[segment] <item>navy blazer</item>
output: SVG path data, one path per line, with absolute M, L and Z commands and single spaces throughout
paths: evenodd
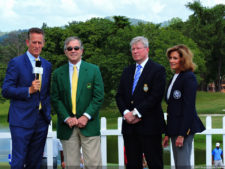
M 180 73 L 174 83 L 172 87 L 169 99 L 167 99 L 167 93 L 168 89 L 167 88 L 166 95 L 166 101 L 168 105 L 167 109 L 168 117 L 167 115 L 167 120 L 166 135 L 171 136 L 186 136 L 190 134 L 194 134 L 198 132 L 202 132 L 205 128 L 198 116 L 196 110 L 195 101 L 196 103 L 197 82 L 196 78 L 193 72 L 189 71 L 185 71 Z M 171 79 L 169 84 L 168 87 L 170 84 L 172 79 Z
M 38 117 L 39 109 L 39 104 L 41 100 L 42 110 L 43 116 L 47 123 L 50 123 L 51 118 L 50 113 L 51 113 L 50 100 L 50 86 L 51 66 L 50 62 L 49 62 L 44 59 L 40 57 L 43 69 L 41 91 L 33 94 L 29 95 L 29 87 L 31 86 L 32 82 L 35 78 L 35 75 L 32 73 L 33 69 L 29 59 L 26 53 L 24 55 L 18 56 L 14 58 L 9 62 L 2 88 L 2 94 L 5 98 L 10 99 L 9 117 L 9 121 L 10 125 L 22 127 L 27 128 L 32 128 L 35 124 Z
M 122 126 L 122 134 L 130 134 L 135 132 L 138 134 L 149 135 L 160 134 L 165 131 L 165 123 L 161 103 L 164 94 L 165 88 L 165 76 L 166 76 L 164 67 L 154 62 L 149 59 L 144 68 L 132 96 L 132 88 L 136 66 L 136 64 L 130 66 L 124 69 L 121 78 L 117 93 L 116 98 L 117 105 L 122 116 L 123 116 L 123 112 L 127 109 L 131 111 L 136 108 L 142 116 L 141 121 L 135 124 L 128 124 L 124 119 Z

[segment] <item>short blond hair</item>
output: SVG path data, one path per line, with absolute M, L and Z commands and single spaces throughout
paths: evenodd
M 181 67 L 180 69 L 181 71 L 185 71 L 189 70 L 193 72 L 194 72 L 195 68 L 196 68 L 196 64 L 193 61 L 193 54 L 189 48 L 185 45 L 181 44 L 174 46 L 170 48 L 168 48 L 166 54 L 169 59 L 171 53 L 175 51 L 178 52 L 181 60 L 180 63 Z

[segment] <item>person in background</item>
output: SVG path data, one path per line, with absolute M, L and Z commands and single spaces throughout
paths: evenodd
M 214 164 L 215 168 L 222 167 L 223 167 L 223 152 L 221 148 L 220 149 L 220 144 L 218 141 L 216 144 L 216 148 L 213 149 L 212 154 L 212 164 Z
M 80 168 L 83 169 L 84 167 L 84 162 L 83 158 L 82 147 L 80 150 L 81 155 L 80 162 Z
M 147 169 L 148 168 L 146 158 L 145 160 L 145 155 L 143 153 L 143 159 L 142 166 L 143 164 L 143 169 Z
M 65 168 L 65 165 L 64 158 L 62 145 L 59 139 L 55 138 L 53 138 L 53 169 L 57 169 L 57 158 L 59 151 L 60 153 L 61 163 L 61 167 L 64 168 Z M 42 162 L 41 169 L 46 169 L 48 168 L 47 163 L 47 146 L 45 145 L 43 156 Z
M 66 166 L 65 168 L 80 167 L 80 160 L 81 156 L 80 149 L 82 148 L 84 163 L 85 168 L 100 168 L 102 164 L 101 161 L 100 130 L 99 110 L 103 102 L 104 94 L 104 87 L 102 77 L 98 66 L 82 61 L 83 47 L 81 40 L 77 37 L 70 37 L 65 40 L 64 47 L 64 52 L 68 59 L 68 63 L 58 68 L 54 71 L 51 92 L 51 98 L 53 107 L 57 113 L 57 136 L 62 142 Z
M 9 124 L 12 141 L 12 154 L 11 169 L 39 169 L 40 167 L 49 125 L 51 120 L 50 91 L 51 67 L 51 63 L 40 56 L 42 49 L 44 46 L 44 33 L 42 29 L 36 28 L 31 28 L 28 32 L 28 36 L 26 43 L 28 50 L 23 54 L 14 58 L 9 62 L 2 88 L 2 96 L 10 100 L 9 115 Z
M 164 147 L 168 146 L 169 138 L 171 136 L 175 165 L 176 169 L 187 169 L 191 168 L 190 159 L 191 155 L 192 143 L 195 133 L 202 132 L 205 128 L 202 123 L 197 114 L 195 105 L 196 99 L 197 85 L 197 81 L 195 76 L 193 72 L 195 67 L 195 65 L 192 60 L 193 58 L 193 54 L 187 46 L 183 45 L 177 45 L 168 49 L 166 54 L 170 64 L 171 69 L 175 72 L 173 77 L 170 81 L 166 93 L 166 101 L 168 105 L 167 110 L 167 118 L 166 135 L 163 141 L 163 145 Z
M 122 74 L 116 97 L 117 106 L 123 118 L 122 131 L 126 153 L 127 161 L 127 169 L 143 169 L 142 161 L 144 152 L 144 154 L 149 168 L 156 169 L 163 169 L 162 142 L 162 135 L 165 131 L 165 126 L 164 115 L 162 110 L 161 103 L 165 89 L 165 79 L 166 75 L 164 67 L 154 62 L 148 57 L 149 49 L 148 39 L 142 36 L 139 36 L 132 39 L 130 43 L 132 56 L 136 63 L 130 66 L 125 68 Z

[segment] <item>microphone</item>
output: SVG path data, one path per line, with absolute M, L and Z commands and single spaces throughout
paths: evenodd
M 39 78 L 39 74 L 43 74 L 43 68 L 41 66 L 41 60 L 40 62 L 39 60 L 35 62 L 35 67 L 33 68 L 33 72 L 35 75 L 35 79 L 38 80 Z

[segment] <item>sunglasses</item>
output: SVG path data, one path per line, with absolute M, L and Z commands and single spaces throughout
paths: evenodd
M 74 49 L 76 51 L 77 51 L 81 48 L 77 46 L 74 47 L 73 48 L 71 47 L 67 47 L 68 52 L 69 51 L 72 51 Z

